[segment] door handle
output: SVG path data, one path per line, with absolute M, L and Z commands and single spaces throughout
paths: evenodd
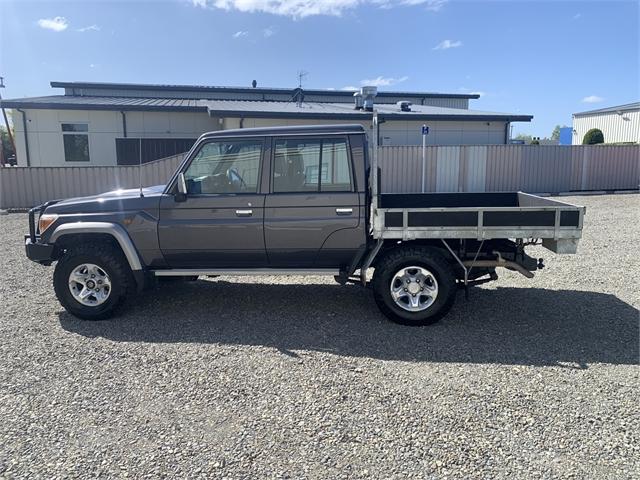
M 246 209 L 242 210 L 236 210 L 236 216 L 241 217 L 248 217 L 252 216 L 253 212 L 251 209 Z
M 336 214 L 339 215 L 350 215 L 353 213 L 353 209 L 351 208 L 336 208 Z

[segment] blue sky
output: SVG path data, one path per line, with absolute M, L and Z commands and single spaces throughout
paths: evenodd
M 481 99 L 470 102 L 473 109 L 535 115 L 532 124 L 516 123 L 514 132 L 548 136 L 555 124 L 571 124 L 571 113 L 640 100 L 639 1 L 559 1 L 357 0 L 252 0 L 72 1 L 0 1 L 0 75 L 5 76 L 4 98 L 55 94 L 48 84 L 52 80 L 249 86 L 254 78 L 261 87 L 295 87 L 299 70 L 308 72 L 303 84 L 307 88 L 341 88 L 373 83 L 386 90 L 454 92 L 481 92 Z

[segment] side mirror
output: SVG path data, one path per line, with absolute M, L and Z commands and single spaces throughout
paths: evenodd
M 186 201 L 187 195 L 187 190 L 185 178 L 184 173 L 180 172 L 178 176 L 177 181 L 177 192 L 175 196 L 175 201 L 182 202 Z

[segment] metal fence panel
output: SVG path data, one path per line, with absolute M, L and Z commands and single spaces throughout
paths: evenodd
M 437 153 L 436 188 L 436 192 L 458 192 L 460 168 L 460 159 L 461 147 L 457 146 L 444 146 L 438 148 Z
M 463 146 L 464 152 L 460 169 L 460 180 L 461 190 L 467 192 L 481 192 L 485 191 L 486 185 L 487 151 L 487 146 Z
M 91 195 L 112 190 L 138 187 L 140 177 L 140 167 L 134 166 L 106 166 L 102 167 L 12 167 L 0 168 L 0 208 L 29 208 L 35 205 L 43 203 L 49 200 Z M 145 164 L 141 167 L 142 173 L 142 182 L 144 186 L 156 185 L 165 183 L 183 159 L 183 154 Z
M 526 191 L 532 193 L 555 193 L 571 191 L 638 189 L 640 181 L 640 145 L 613 146 L 604 145 L 576 146 L 490 145 L 486 146 L 430 146 L 426 148 L 425 177 L 425 192 Z M 0 168 L 0 208 L 28 208 L 52 199 L 89 195 L 122 188 L 138 187 L 140 171 L 138 166 L 108 166 L 104 167 L 16 167 Z M 379 149 L 382 191 L 398 193 L 420 192 L 422 188 L 422 146 L 387 146 Z M 142 165 L 142 183 L 146 186 L 166 183 L 184 156 L 178 155 Z

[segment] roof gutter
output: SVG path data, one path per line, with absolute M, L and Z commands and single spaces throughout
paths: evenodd
M 27 124 L 26 114 L 22 109 L 18 108 L 15 110 L 19 112 L 23 115 L 22 116 L 23 129 L 25 145 L 26 165 L 28 167 L 30 167 L 30 157 L 28 137 Z M 17 152 L 16 150 L 16 154 L 17 156 Z
M 53 88 L 60 88 L 71 89 L 75 93 L 77 88 L 83 90 L 92 89 L 127 90 L 158 91 L 172 91 L 240 93 L 281 94 L 289 94 L 292 89 L 284 88 L 266 88 L 210 86 L 184 85 L 164 85 L 96 82 L 71 82 L 51 81 L 49 85 Z M 448 98 L 479 99 L 479 94 L 455 93 L 388 91 L 386 92 L 378 92 L 379 97 Z M 352 97 L 354 90 L 342 91 L 311 89 L 305 89 L 305 95 L 326 95 Z
M 251 111 L 231 110 L 215 110 L 209 109 L 209 116 L 214 117 L 247 118 L 301 119 L 328 119 L 343 120 L 366 121 L 370 121 L 370 116 L 363 113 L 332 113 L 298 112 Z M 413 120 L 420 121 L 424 120 L 439 121 L 454 121 L 458 120 L 471 121 L 497 121 L 512 122 L 521 121 L 528 122 L 532 120 L 534 116 L 528 115 L 466 115 L 462 114 L 458 115 L 416 114 L 385 113 L 378 112 L 379 119 L 409 121 Z

